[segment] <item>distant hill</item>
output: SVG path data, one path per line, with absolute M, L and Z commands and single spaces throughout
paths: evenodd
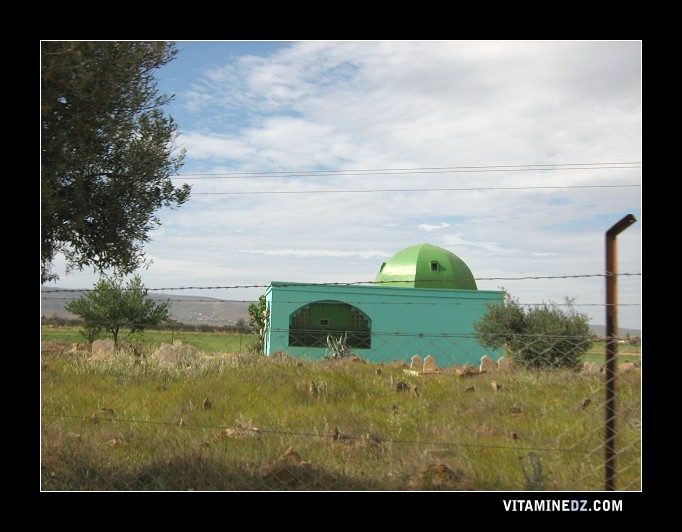
M 172 295 L 160 293 L 150 293 L 149 298 L 155 301 L 163 301 L 170 300 L 171 306 L 171 318 L 182 323 L 193 324 L 222 325 L 232 325 L 241 319 L 249 323 L 248 306 L 253 302 L 231 301 L 208 297 Z M 66 311 L 64 307 L 70 300 L 79 298 L 86 292 L 82 291 L 56 292 L 50 291 L 59 289 L 41 287 L 41 315 L 48 318 L 55 316 L 59 318 L 77 318 L 72 314 Z M 629 334 L 633 336 L 641 336 L 640 329 L 619 328 L 619 336 L 624 337 Z M 599 337 L 605 336 L 606 328 L 602 325 L 591 325 L 590 330 Z
M 624 337 L 628 335 L 633 336 L 641 336 L 641 330 L 637 329 L 623 328 L 619 328 L 618 333 L 618 337 Z M 590 328 L 593 333 L 599 337 L 604 337 L 606 334 L 606 327 L 603 325 L 591 325 Z
M 233 325 L 241 319 L 249 323 L 248 307 L 252 302 L 232 301 L 202 296 L 183 296 L 149 292 L 149 299 L 160 302 L 170 301 L 170 315 L 172 319 L 188 324 L 227 325 Z M 60 289 L 55 287 L 46 288 L 41 286 L 41 316 L 73 319 L 77 317 L 66 311 L 64 306 L 71 300 L 80 298 L 86 291 L 53 292 Z

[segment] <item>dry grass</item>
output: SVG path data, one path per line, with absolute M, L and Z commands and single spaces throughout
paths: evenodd
M 603 377 L 566 371 L 520 372 L 460 377 L 451 372 L 430 376 L 407 375 L 400 367 L 352 361 L 300 361 L 284 356 L 266 358 L 245 354 L 203 354 L 181 367 L 163 368 L 154 359 L 124 355 L 108 360 L 90 361 L 85 353 L 66 353 L 64 344 L 44 344 L 42 364 L 42 487 L 46 490 L 520 490 L 601 490 L 603 486 L 602 444 Z M 630 371 L 619 378 L 620 488 L 640 490 L 640 371 Z M 397 390 L 399 381 L 408 385 L 404 391 Z

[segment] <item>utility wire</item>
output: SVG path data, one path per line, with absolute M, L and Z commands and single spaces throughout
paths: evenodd
M 626 188 L 641 187 L 641 184 L 618 184 L 614 185 L 580 185 L 558 186 L 534 186 L 512 187 L 470 187 L 436 188 L 394 189 L 366 189 L 344 190 L 298 190 L 292 191 L 276 190 L 225 192 L 192 192 L 193 195 L 253 195 L 276 194 L 312 194 L 335 193 L 378 193 L 399 192 L 464 191 L 534 190 L 551 189 L 585 189 L 608 188 Z
M 603 163 L 577 163 L 534 165 L 497 165 L 475 166 L 431 167 L 365 169 L 331 170 L 268 171 L 256 172 L 235 172 L 193 173 L 181 174 L 172 177 L 187 179 L 243 179 L 266 178 L 305 177 L 340 176 L 389 175 L 420 174 L 447 173 L 515 172 L 534 171 L 625 169 L 636 169 L 641 168 L 641 162 L 607 162 Z

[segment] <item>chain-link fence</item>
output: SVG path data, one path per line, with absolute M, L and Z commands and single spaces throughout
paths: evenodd
M 405 351 L 419 356 L 380 362 L 365 361 L 360 350 L 313 361 L 278 353 L 266 358 L 254 352 L 207 353 L 180 342 L 143 352 L 98 350 L 65 342 L 44 342 L 41 360 L 42 426 L 41 486 L 42 490 L 438 490 L 604 490 L 605 469 L 605 342 L 597 340 L 586 347 L 584 337 L 550 335 L 509 337 L 502 348 L 474 364 L 443 365 L 439 352 L 466 353 L 474 338 L 444 335 L 431 338 L 373 332 L 372 344 L 399 340 Z M 641 490 L 641 354 L 638 342 L 622 339 L 618 345 L 616 433 L 616 490 Z M 580 353 L 569 365 L 559 354 L 573 347 Z

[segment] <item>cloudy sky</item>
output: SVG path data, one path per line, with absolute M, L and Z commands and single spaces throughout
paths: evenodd
M 162 226 L 151 234 L 153 241 L 145 248 L 153 263 L 141 275 L 147 288 L 265 285 L 270 281 L 353 282 L 373 280 L 382 262 L 405 247 L 424 242 L 450 249 L 470 266 L 481 289 L 506 289 L 523 303 L 562 302 L 566 296 L 575 298 L 576 308 L 592 316 L 592 324 L 604 324 L 604 277 L 523 280 L 518 277 L 597 275 L 604 273 L 604 232 L 628 213 L 639 221 L 618 237 L 618 264 L 620 273 L 641 273 L 642 125 L 641 42 L 467 41 L 306 41 L 302 42 L 178 42 L 179 56 L 156 74 L 162 92 L 176 96 L 167 109 L 179 125 L 179 145 L 187 151 L 185 166 L 174 182 L 192 184 L 191 200 L 178 210 L 160 210 Z M 620 326 L 641 327 L 641 276 L 622 276 L 619 280 Z M 167 291 L 171 294 L 255 300 L 264 288 L 227 288 L 223 289 Z M 58 260 L 59 288 L 90 288 L 98 278 L 90 272 L 66 273 Z

